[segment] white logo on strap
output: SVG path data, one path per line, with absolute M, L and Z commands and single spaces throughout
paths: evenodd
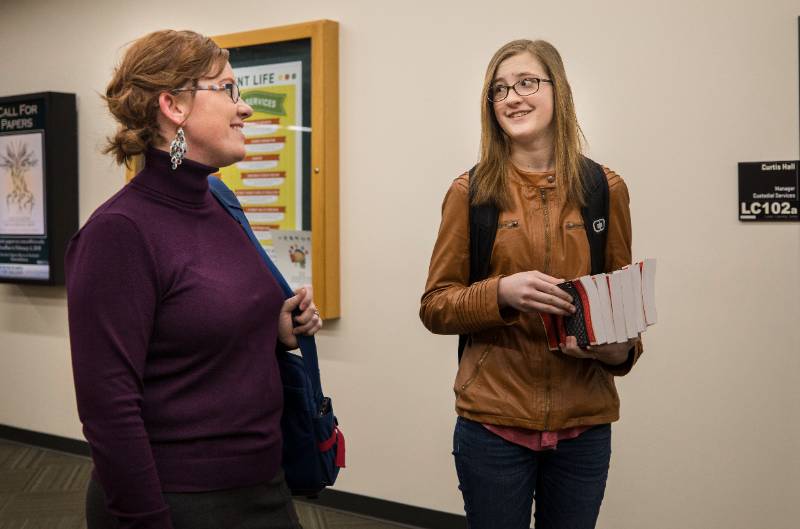
M 602 218 L 595 220 L 593 223 L 593 228 L 595 232 L 596 233 L 600 233 L 605 230 L 606 226 L 606 220 L 603 218 Z

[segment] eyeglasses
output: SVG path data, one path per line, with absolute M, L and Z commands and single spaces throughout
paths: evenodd
M 170 91 L 174 93 L 178 92 L 204 90 L 215 91 L 225 91 L 234 103 L 238 102 L 240 95 L 238 86 L 234 83 L 226 83 L 222 85 L 210 85 L 203 87 L 198 86 L 190 88 L 174 89 Z
M 541 83 L 552 83 L 551 79 L 543 79 L 532 77 L 522 79 L 512 85 L 504 85 L 500 83 L 494 84 L 489 88 L 488 95 L 489 100 L 496 103 L 502 101 L 508 97 L 509 90 L 512 89 L 520 96 L 526 96 L 534 94 L 539 90 Z

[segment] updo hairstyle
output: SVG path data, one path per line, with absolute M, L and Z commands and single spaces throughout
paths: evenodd
M 199 79 L 219 76 L 228 61 L 228 51 L 220 48 L 209 38 L 192 31 L 161 30 L 151 33 L 135 41 L 128 47 L 107 88 L 104 98 L 111 113 L 119 124 L 116 134 L 109 138 L 104 153 L 113 155 L 118 164 L 128 164 L 133 156 L 143 153 L 149 146 L 168 141 L 159 132 L 157 118 L 159 110 L 158 96 L 162 92 L 187 86 L 194 86 Z

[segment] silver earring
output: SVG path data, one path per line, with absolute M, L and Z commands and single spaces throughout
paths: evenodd
M 170 156 L 173 170 L 177 170 L 177 166 L 181 164 L 188 149 L 183 128 L 179 127 L 175 136 L 170 145 Z

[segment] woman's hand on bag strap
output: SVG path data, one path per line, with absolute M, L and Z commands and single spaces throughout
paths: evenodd
M 300 314 L 293 317 L 295 326 L 293 330 L 293 335 L 303 335 L 312 336 L 323 327 L 323 323 L 319 311 L 313 301 L 313 290 L 311 285 L 307 285 L 295 291 L 296 294 L 302 296 L 299 306 Z
M 301 335 L 313 336 L 321 328 L 323 323 L 318 310 L 313 302 L 313 292 L 311 286 L 305 286 L 295 290 L 294 296 L 284 301 L 279 315 L 278 328 L 278 335 L 280 342 L 290 349 L 294 349 L 298 347 L 296 336 Z M 300 313 L 295 315 L 295 311 Z

